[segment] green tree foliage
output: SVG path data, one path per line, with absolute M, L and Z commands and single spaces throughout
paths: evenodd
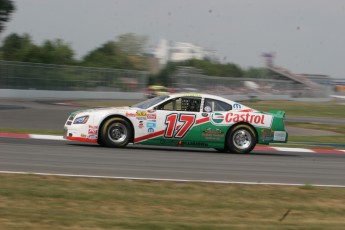
M 82 65 L 86 66 L 101 67 L 105 68 L 126 69 L 131 69 L 131 64 L 128 59 L 128 56 L 124 53 L 122 52 L 117 43 L 113 41 L 110 41 L 105 43 L 100 47 L 90 52 L 83 58 Z
M 146 44 L 146 37 L 135 35 L 130 33 L 118 36 L 118 41 L 109 41 L 105 43 L 101 46 L 89 52 L 83 59 L 81 63 L 86 66 L 100 67 L 109 68 L 124 69 L 145 70 L 147 67 L 146 62 L 146 57 L 143 55 Z
M 73 50 L 71 49 L 69 45 L 58 39 L 51 41 L 47 40 L 40 46 L 34 44 L 29 34 L 25 34 L 21 36 L 15 33 L 13 33 L 6 37 L 1 48 L 2 58 L 4 60 L 13 61 L 30 62 L 52 64 L 71 64 L 75 63 Z
M 165 67 L 165 68 L 162 69 L 156 77 L 155 79 L 157 79 L 155 83 L 154 81 L 154 84 L 158 84 L 166 86 L 170 86 L 171 84 L 171 78 L 177 69 L 178 65 L 179 67 L 181 63 L 173 62 L 168 62 Z
M 32 43 L 32 41 L 30 35 L 26 34 L 25 34 L 21 36 L 15 33 L 13 33 L 6 37 L 1 48 L 2 56 L 3 60 L 14 61 L 25 61 L 29 62 L 33 54 L 34 55 L 37 51 L 38 47 Z
M 0 34 L 4 29 L 5 28 L 4 24 L 10 20 L 10 15 L 14 12 L 15 8 L 15 7 L 12 1 L 10 0 L 0 0 Z
M 52 64 L 71 64 L 75 63 L 74 56 L 74 52 L 71 48 L 69 44 L 64 43 L 61 39 L 57 39 L 52 41 L 47 40 L 43 43 L 41 47 L 39 47 L 37 55 L 40 60 L 39 62 L 43 63 Z

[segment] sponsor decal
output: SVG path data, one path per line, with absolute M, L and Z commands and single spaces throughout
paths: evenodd
M 153 133 L 154 131 L 154 129 L 152 128 L 148 128 L 147 132 L 148 130 L 148 133 Z
M 88 139 L 97 139 L 99 137 L 96 135 L 88 135 Z
M 89 125 L 88 131 L 88 135 L 98 135 L 98 126 L 95 126 Z
M 156 120 L 156 114 L 154 113 L 148 113 L 146 116 L 147 120 Z
M 164 139 L 160 141 L 160 144 L 165 145 L 177 145 L 178 143 L 178 141 L 176 140 L 168 139 Z
M 144 127 L 143 121 L 139 121 L 139 125 L 138 126 L 140 129 Z
M 261 114 L 257 115 L 258 114 L 251 114 L 247 113 L 241 114 L 227 113 L 225 119 L 225 120 L 227 123 L 244 121 L 247 122 L 257 124 L 264 124 L 264 119 L 265 115 Z
M 204 109 L 205 112 L 211 112 L 212 110 L 213 109 L 209 106 L 206 106 Z
M 225 137 L 225 133 L 222 130 L 218 129 L 214 129 L 216 130 L 209 128 L 205 129 L 207 130 L 202 131 L 202 136 L 207 140 L 220 140 Z
M 136 114 L 136 118 L 139 120 L 146 120 L 146 113 L 147 115 L 146 111 L 137 111 Z
M 180 140 L 180 142 L 179 140 L 177 146 L 197 146 L 204 147 L 208 147 L 208 143 L 199 141 L 184 141 Z
M 126 112 L 125 116 L 130 117 L 135 117 L 136 115 L 136 113 L 128 112 Z
M 213 114 L 212 115 L 212 120 L 213 122 L 218 124 L 223 122 L 224 120 L 224 115 L 221 113 L 215 113 Z
M 86 138 L 88 136 L 85 134 L 81 134 L 82 139 L 83 138 Z
M 201 95 L 199 94 L 185 94 L 182 96 L 189 97 L 201 97 Z
M 233 124 L 239 122 L 245 122 L 253 124 L 254 126 L 263 127 L 267 127 L 267 128 L 271 127 L 271 125 L 273 117 L 270 115 L 257 113 L 241 112 L 229 112 L 225 114 L 223 113 L 216 113 L 212 114 L 211 120 L 214 125 L 220 125 Z
M 272 116 L 268 115 L 252 113 L 234 113 L 230 112 L 225 115 L 225 122 L 228 123 L 246 122 L 259 126 L 266 127 L 270 127 L 272 119 Z
M 233 108 L 236 109 L 241 109 L 241 105 L 237 103 L 235 103 L 234 105 L 233 103 Z
M 183 142 L 180 140 L 179 142 L 178 140 L 177 146 L 183 146 Z
M 274 132 L 274 136 L 273 140 L 276 141 L 285 141 L 286 139 L 286 132 L 284 131 L 276 131 Z
M 262 140 L 267 140 L 265 141 L 273 140 L 274 135 L 274 131 L 271 129 L 263 129 L 262 128 L 261 133 Z
M 146 114 L 146 111 L 137 111 L 136 114 L 136 116 L 146 116 L 147 112 Z
M 151 128 L 156 128 L 156 122 L 147 122 L 146 125 L 146 127 Z
M 251 109 L 244 109 L 242 110 L 238 111 L 240 112 L 253 112 L 253 110 Z

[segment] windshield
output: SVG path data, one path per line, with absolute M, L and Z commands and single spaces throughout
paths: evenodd
M 163 101 L 170 96 L 166 95 L 160 95 L 162 96 L 158 96 L 144 101 L 137 104 L 130 106 L 133 107 L 142 109 L 146 109 L 149 108 L 158 103 Z

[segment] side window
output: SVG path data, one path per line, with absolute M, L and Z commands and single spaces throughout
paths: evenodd
M 168 101 L 163 104 L 160 105 L 156 108 L 159 110 L 168 110 L 170 111 L 181 110 L 181 98 L 175 98 L 173 99 Z
M 206 98 L 205 101 L 203 111 L 205 112 L 228 111 L 232 109 L 232 106 L 229 104 L 225 103 L 225 102 L 213 99 Z
M 181 98 L 175 98 L 166 102 L 165 103 L 158 106 L 157 109 L 160 110 L 179 111 L 200 112 L 201 98 L 183 97 L 179 97 Z
M 201 100 L 201 98 L 193 97 L 183 97 L 181 101 L 181 110 L 183 111 L 196 112 L 200 112 Z

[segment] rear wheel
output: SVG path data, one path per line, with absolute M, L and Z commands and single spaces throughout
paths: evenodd
M 116 118 L 111 118 L 106 121 L 102 127 L 101 132 L 101 139 L 99 142 L 109 147 L 125 147 L 129 142 L 132 135 L 132 131 L 131 126 L 128 121 L 124 120 L 123 118 L 119 118 L 115 117 Z
M 252 151 L 256 144 L 257 136 L 255 130 L 250 126 L 245 124 L 242 124 L 235 126 L 231 131 L 227 137 L 227 145 L 231 153 L 241 153 L 243 154 L 248 153 Z

